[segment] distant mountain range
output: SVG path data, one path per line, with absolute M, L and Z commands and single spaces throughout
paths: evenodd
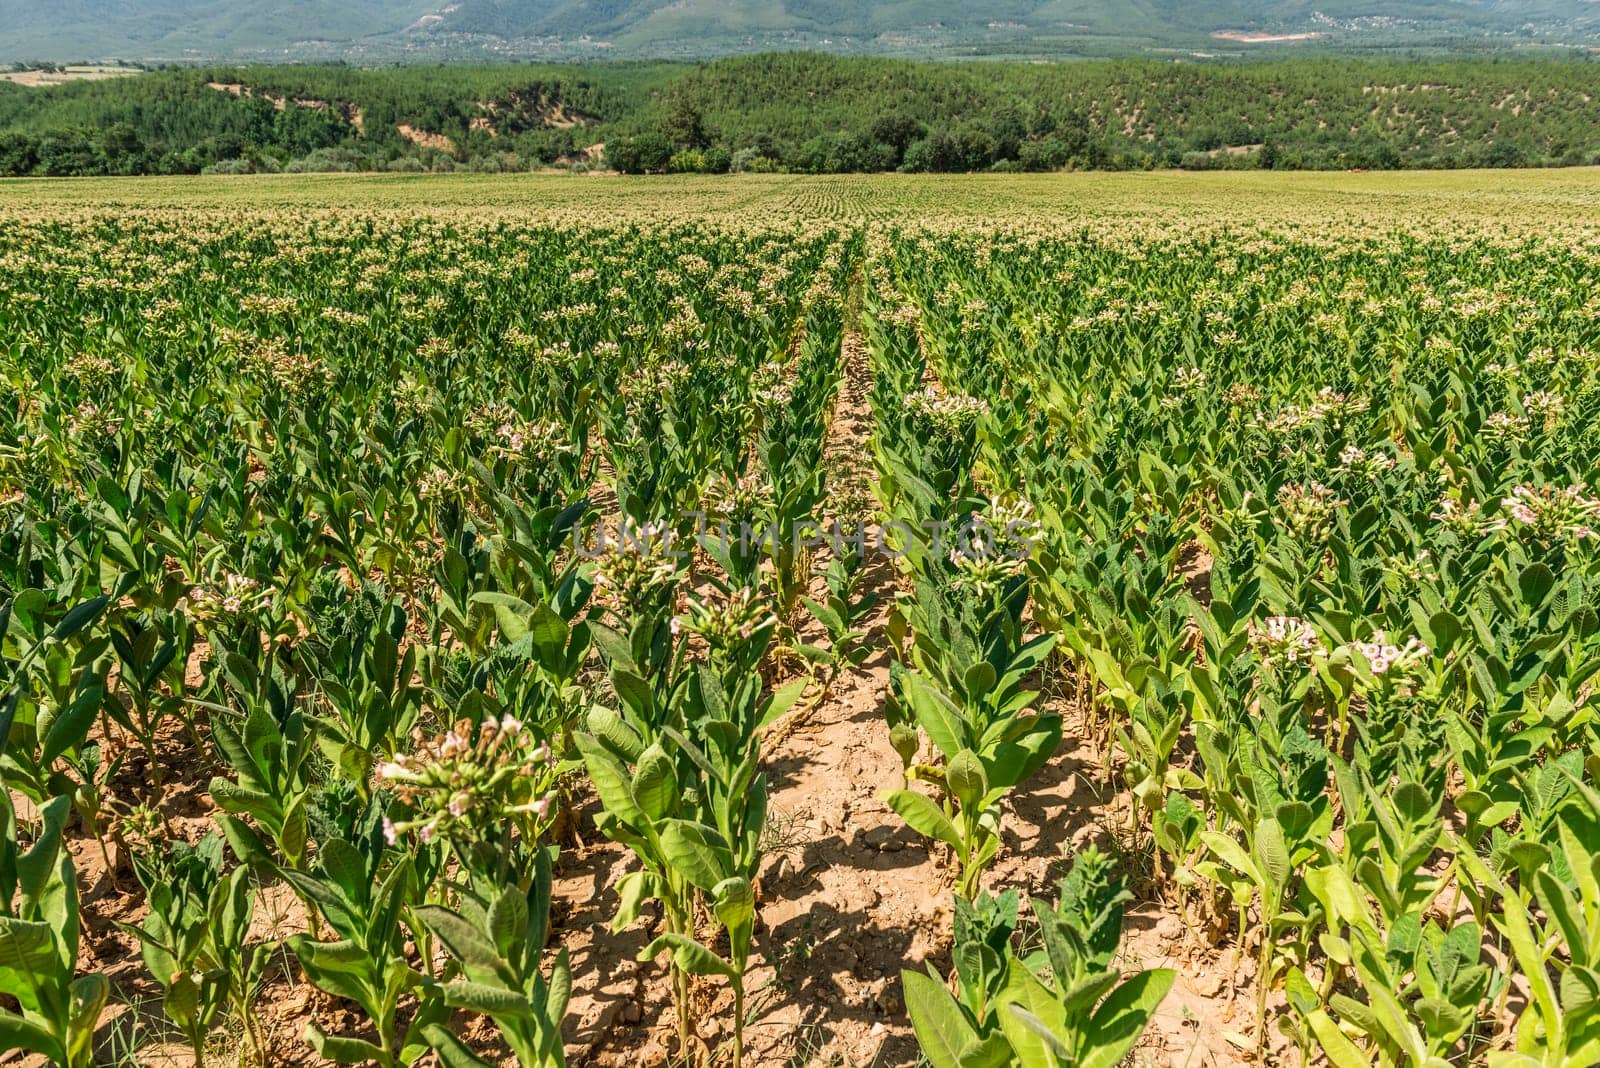
M 787 48 L 883 55 L 1056 57 L 1182 53 L 1233 55 L 1267 51 L 1370 52 L 1415 49 L 1439 53 L 1554 48 L 1600 50 L 1600 0 L 885 0 L 241 0 L 0 0 L 0 63 L 34 61 L 348 60 L 627 57 L 700 57 Z

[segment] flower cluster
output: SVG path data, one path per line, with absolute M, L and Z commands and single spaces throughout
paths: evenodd
M 1338 427 L 1345 424 L 1354 416 L 1367 411 L 1368 401 L 1328 388 L 1322 388 L 1308 404 L 1287 406 L 1271 417 L 1258 416 L 1258 420 L 1266 429 L 1281 433 L 1290 433 L 1325 422 Z
M 65 423 L 64 430 L 69 437 L 80 440 L 87 444 L 97 445 L 117 432 L 121 425 L 121 420 L 115 417 L 110 410 L 88 401 L 79 404 Z
M 995 589 L 1026 571 L 1037 527 L 1031 503 L 1021 498 L 995 498 L 984 512 L 976 515 L 957 531 L 957 541 L 949 555 L 950 563 L 958 570 L 953 584 L 981 590 Z
M 178 606 L 190 619 L 200 622 L 214 622 L 238 617 L 258 609 L 270 599 L 257 580 L 231 572 L 218 584 L 194 585 Z
M 703 598 L 695 594 L 689 595 L 686 614 L 673 618 L 671 629 L 673 634 L 688 633 L 700 636 L 713 653 L 726 652 L 751 639 L 759 630 L 776 624 L 777 619 L 753 587 L 741 587 L 720 598 Z
M 656 604 L 670 597 L 678 581 L 680 552 L 676 549 L 677 533 L 664 521 L 641 524 L 628 517 L 623 522 L 615 539 L 608 538 L 602 527 L 599 556 L 594 573 L 595 588 L 620 610 L 627 611 Z
M 1600 523 L 1600 501 L 1587 495 L 1582 486 L 1536 488 L 1523 484 L 1515 487 L 1501 503 L 1505 514 L 1493 525 L 1493 529 L 1506 530 L 1547 543 L 1559 541 L 1580 541 L 1594 539 Z
M 1208 381 L 1208 374 L 1197 366 L 1180 368 L 1175 372 L 1171 391 L 1162 398 L 1161 402 L 1164 406 L 1171 407 L 1180 404 L 1192 394 L 1201 390 Z
M 328 382 L 332 376 L 319 360 L 301 353 L 289 353 L 281 340 L 275 339 L 260 339 L 244 353 L 246 363 L 271 380 L 274 385 L 292 395 L 302 394 L 315 386 Z
M 434 501 L 463 500 L 471 498 L 475 493 L 472 481 L 461 471 L 436 466 L 426 471 L 418 478 L 417 489 L 419 497 L 425 501 Z
M 879 311 L 878 318 L 887 324 L 903 327 L 917 327 L 921 321 L 921 311 L 914 305 L 906 304 Z
M 1552 430 L 1565 410 L 1566 404 L 1563 396 L 1547 390 L 1539 390 L 1526 394 L 1522 399 L 1522 406 L 1530 418 L 1541 421 L 1546 431 Z
M 1513 441 L 1523 438 L 1529 433 L 1530 423 L 1528 418 L 1519 414 L 1507 412 L 1495 412 L 1485 418 L 1480 431 L 1487 440 L 1499 442 Z
M 433 399 L 433 391 L 427 384 L 408 378 L 394 385 L 391 390 L 391 399 L 397 414 L 403 417 L 417 417 L 425 415 L 430 410 Z
M 1262 395 L 1260 389 L 1248 383 L 1236 383 L 1229 386 L 1224 396 L 1226 401 L 1231 405 L 1237 407 L 1249 407 L 1259 403 Z
M 1449 531 L 1464 539 L 1478 538 L 1493 528 L 1494 524 L 1483 512 L 1481 504 L 1476 501 L 1464 502 L 1453 496 L 1446 496 L 1440 500 L 1439 505 L 1430 518 Z
M 753 374 L 751 382 L 753 398 L 762 408 L 770 410 L 785 408 L 792 399 L 793 386 L 791 374 L 787 365 L 773 360 L 759 366 Z
M 1348 648 L 1363 659 L 1374 676 L 1394 675 L 1399 676 L 1412 676 L 1432 655 L 1431 649 L 1417 637 L 1409 637 L 1403 646 L 1392 644 L 1384 631 L 1375 631 L 1368 641 L 1351 643 Z
M 1247 626 L 1247 639 L 1250 647 L 1267 664 L 1277 668 L 1306 665 L 1327 655 L 1327 649 L 1311 624 L 1297 617 L 1273 616 L 1259 622 L 1251 621 Z
M 1393 457 L 1383 452 L 1371 452 L 1352 444 L 1345 446 L 1340 455 L 1339 471 L 1356 474 L 1366 478 L 1374 478 L 1394 468 L 1397 463 Z
M 774 489 L 761 472 L 750 472 L 733 481 L 720 473 L 714 475 L 701 497 L 708 516 L 723 518 L 744 519 L 760 514 L 774 504 Z
M 964 394 L 946 392 L 930 384 L 907 395 L 906 400 L 907 409 L 914 414 L 926 419 L 939 428 L 951 431 L 960 431 L 974 424 L 989 412 L 987 402 Z
M 574 451 L 568 431 L 562 424 L 551 421 L 533 422 L 518 420 L 507 420 L 496 426 L 488 447 L 491 454 L 512 463 L 530 460 L 547 464 L 560 454 Z
M 1381 566 L 1384 572 L 1404 582 L 1415 583 L 1437 581 L 1438 575 L 1434 568 L 1431 553 L 1424 549 L 1413 556 L 1401 554 L 1384 555 Z
M 619 381 L 618 390 L 623 397 L 631 399 L 646 399 L 658 402 L 662 399 L 674 395 L 682 384 L 688 380 L 691 374 L 690 366 L 674 358 L 633 369 Z
M 435 739 L 426 739 L 419 730 L 413 736 L 417 751 L 400 755 L 378 767 L 379 778 L 394 791 L 399 804 L 406 810 L 400 820 L 385 819 L 385 835 L 392 845 L 401 835 L 416 834 L 424 843 L 438 836 L 454 841 L 475 841 L 507 821 L 532 826 L 535 838 L 549 823 L 556 806 L 556 761 L 548 745 L 537 740 L 516 718 L 508 715 L 499 720 L 489 716 L 475 731 L 468 719 L 459 720 L 450 731 Z
M 285 316 L 294 314 L 299 308 L 295 297 L 286 295 L 276 296 L 274 295 L 246 295 L 240 301 L 240 310 L 244 313 L 271 316 Z
M 71 358 L 62 369 L 65 375 L 88 387 L 98 387 L 106 385 L 117 375 L 117 363 L 106 357 L 84 353 L 80 353 Z
M 1281 487 L 1278 496 L 1278 503 L 1288 527 L 1297 534 L 1316 535 L 1326 530 L 1338 508 L 1346 504 L 1345 500 L 1338 498 L 1332 489 L 1320 483 L 1314 482 L 1308 485 L 1291 484 Z
M 449 356 L 456 350 L 450 339 L 435 337 L 427 340 L 417 347 L 417 355 L 424 360 L 441 360 Z

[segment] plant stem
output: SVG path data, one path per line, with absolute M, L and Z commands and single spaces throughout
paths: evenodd
M 1265 906 L 1265 894 L 1263 898 L 1262 941 L 1258 959 L 1256 981 L 1256 1004 L 1255 1051 L 1259 1060 L 1264 1047 L 1266 1023 L 1265 1018 L 1273 942 L 1272 937 L 1272 923 Z
M 744 989 L 742 980 L 736 980 L 733 984 L 735 1000 L 735 1020 L 733 1068 L 742 1068 L 743 1047 L 744 1009 Z

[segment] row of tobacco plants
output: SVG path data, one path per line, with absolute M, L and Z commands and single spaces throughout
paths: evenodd
M 170 1029 L 201 1064 L 231 1037 L 246 1064 L 316 1056 L 333 1063 L 560 1064 L 573 969 L 551 920 L 553 875 L 586 803 L 599 830 L 638 858 L 616 887 L 619 929 L 647 914 L 656 935 L 642 953 L 673 976 L 678 1058 L 741 1060 L 745 994 L 768 821 L 760 733 L 858 653 L 861 610 L 850 569 L 825 564 L 796 531 L 824 511 L 823 442 L 839 380 L 846 297 L 860 239 L 839 233 L 452 226 L 325 215 L 309 223 L 149 218 L 19 225 L 0 244 L 0 406 L 14 422 L 0 464 L 0 1040 L 69 1068 L 92 1064 L 112 987 L 80 945 L 82 858 L 98 855 L 110 880 L 127 857 L 147 906 L 123 931 L 137 943 Z M 261 1016 L 264 989 L 287 978 L 360 1010 L 355 1032 L 314 1020 L 286 1047 Z M 732 1041 L 706 1050 L 689 1018 L 692 983 L 731 990 Z M 201 782 L 215 825 L 198 838 L 173 820 L 168 786 Z M 299 901 L 288 930 L 261 937 L 265 894 Z M 493 1049 L 463 1040 L 474 1016 L 492 1024 Z
M 1046 1014 L 1014 985 L 996 1001 L 984 932 L 1014 917 L 1014 904 L 977 895 L 1010 789 L 1020 791 L 1061 728 L 1025 688 L 1050 645 L 1083 698 L 1108 783 L 1121 788 L 1120 840 L 1158 899 L 1216 938 L 1228 970 L 1254 984 L 1255 1033 L 1231 1036 L 1244 1049 L 1339 1065 L 1585 1065 L 1600 1059 L 1600 731 L 1595 684 L 1600 648 L 1600 303 L 1585 283 L 1594 251 L 1568 242 L 1360 237 L 1335 231 L 1301 236 L 1102 239 L 899 234 L 886 238 L 872 276 L 881 398 L 878 452 L 886 508 L 918 518 L 1032 518 L 1032 550 L 1008 567 L 913 551 L 901 611 L 909 631 L 888 721 L 913 783 L 888 800 L 915 829 L 949 846 L 972 907 L 956 937 L 961 1013 L 930 991 L 917 1030 L 933 1063 L 979 1063 L 939 1051 L 953 1033 L 975 1051 L 999 1030 L 1025 1064 L 1093 1062 L 1110 1021 L 1073 1028 L 1099 997 L 1121 1022 L 1147 1010 L 1170 980 L 1146 972 L 1137 991 L 1089 985 Z M 1083 859 L 1062 892 L 1075 918 L 1106 909 L 1085 904 Z

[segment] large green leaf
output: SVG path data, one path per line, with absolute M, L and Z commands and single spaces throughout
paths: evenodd
M 489 1016 L 526 1019 L 533 1015 L 525 995 L 521 992 L 466 980 L 456 980 L 439 988 L 447 1004 L 455 1008 L 463 1008 Z
M 324 1059 L 341 1064 L 387 1063 L 388 1059 L 381 1048 L 365 1040 L 327 1035 L 315 1022 L 310 1022 L 304 1033 L 304 1040 Z
M 54 989 L 59 989 L 70 977 L 58 976 L 59 963 L 56 944 L 49 924 L 43 921 L 28 921 L 0 915 L 0 991 L 16 998 L 26 1012 L 38 1013 Z
M 929 797 L 915 790 L 901 789 L 885 795 L 884 800 L 912 829 L 929 838 L 944 842 L 958 849 L 962 846 L 961 836 L 955 825 Z
M 965 1068 L 960 1059 L 960 1053 L 978 1038 L 954 998 L 944 986 L 925 974 L 907 969 L 901 973 L 906 1004 L 920 1048 L 933 1068 Z
M 669 933 L 659 936 L 637 955 L 640 961 L 652 961 L 664 951 L 671 950 L 674 965 L 684 973 L 701 976 L 721 976 L 732 980 L 738 978 L 732 967 L 725 961 L 703 945 L 683 935 Z
M 440 1024 L 431 1024 L 423 1028 L 423 1033 L 429 1045 L 436 1053 L 442 1068 L 491 1068 L 490 1063 L 479 1058 L 456 1036 Z
M 1126 980 L 1103 1001 L 1091 1019 L 1087 1032 L 1094 1046 L 1081 1061 L 1082 1068 L 1113 1068 L 1121 1062 L 1141 1037 L 1151 1018 L 1173 984 L 1175 972 L 1169 969 L 1152 969 L 1140 973 Z
M 713 828 L 683 820 L 668 820 L 663 823 L 659 833 L 663 857 L 669 867 L 700 889 L 711 892 L 730 873 L 731 859 L 727 845 Z

